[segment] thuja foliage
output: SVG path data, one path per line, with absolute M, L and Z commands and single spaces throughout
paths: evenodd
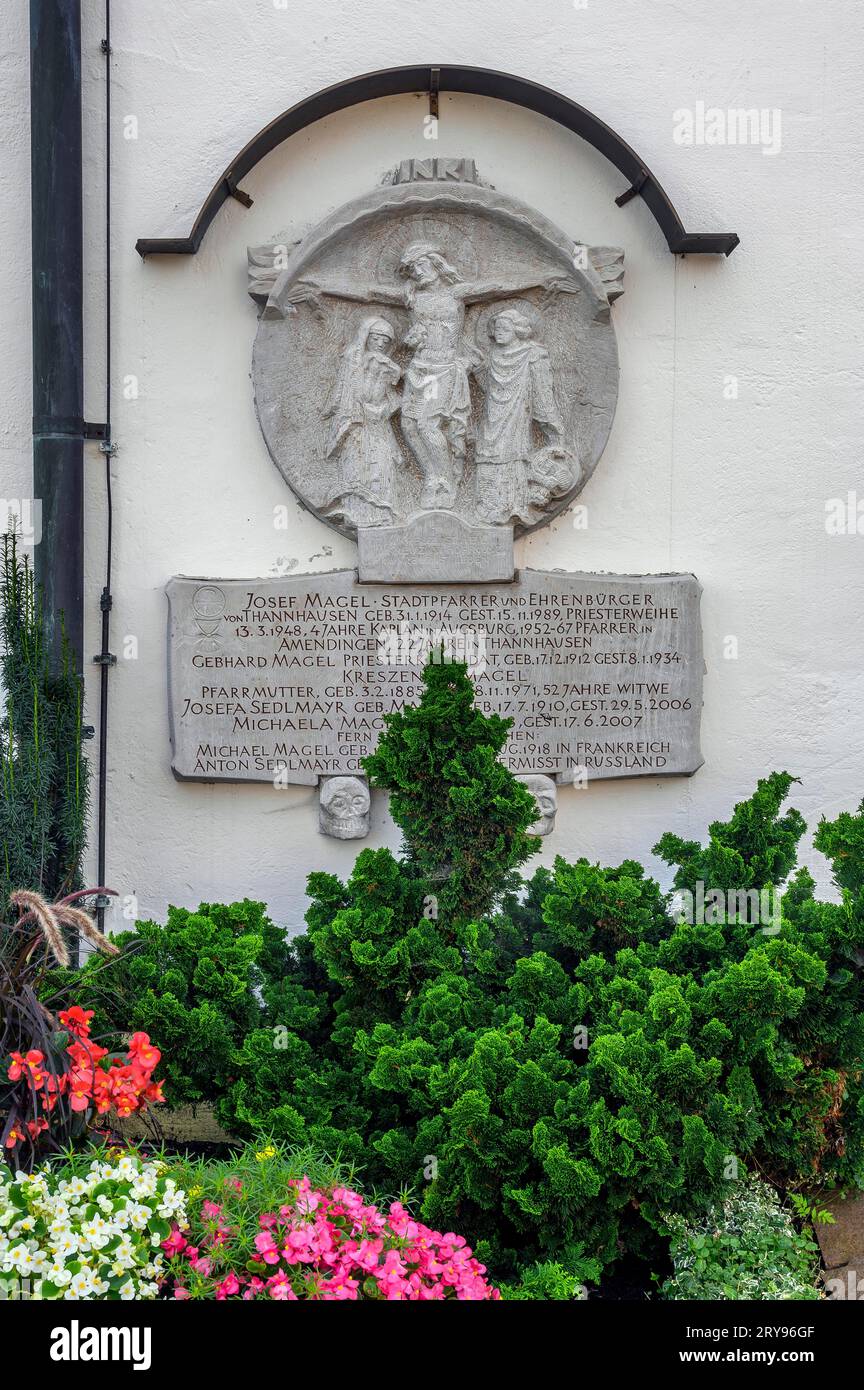
M 740 1162 L 749 1156 L 779 1180 L 794 1183 L 864 1181 L 861 1072 L 864 1043 L 860 966 L 864 868 L 864 813 L 821 826 L 816 841 L 832 860 L 843 903 L 817 903 L 809 876 L 800 872 L 785 894 L 782 920 L 767 930 L 735 909 L 706 924 L 679 920 L 670 900 L 634 860 L 612 867 L 561 859 L 516 891 L 513 874 L 529 848 L 522 788 L 497 761 L 505 728 L 470 707 L 461 672 L 432 667 L 420 706 L 391 720 L 367 771 L 390 790 L 407 845 L 401 860 L 386 850 L 363 850 L 347 882 L 324 872 L 311 875 L 307 935 L 292 943 L 288 970 L 269 992 L 262 1025 L 243 1040 L 235 1080 L 221 1106 L 224 1121 L 242 1134 L 266 1132 L 357 1160 L 381 1188 L 413 1185 L 429 1224 L 466 1230 L 498 1279 L 532 1268 L 522 1285 L 592 1279 L 624 1249 L 652 1248 L 676 1215 L 691 1219 L 728 1196 Z M 676 886 L 779 890 L 793 868 L 803 820 L 782 807 L 793 779 L 774 773 L 700 844 L 664 836 L 656 850 L 676 868 Z M 495 788 L 484 817 L 478 786 Z M 445 730 L 429 716 L 433 706 L 450 716 Z
M 65 988 L 80 1006 L 95 1009 L 104 1028 L 119 1036 L 142 1030 L 159 1043 L 165 1099 L 175 1105 L 216 1098 L 228 1087 L 239 1048 L 249 1030 L 261 1022 L 262 1008 L 259 991 L 266 980 L 280 978 L 288 955 L 282 933 L 268 920 L 261 905 L 247 901 L 228 906 L 203 904 L 195 911 L 170 907 L 165 926 L 148 920 L 137 923 L 136 930 L 111 938 L 121 953 L 107 968 L 92 956 L 80 971 L 54 972 L 49 981 L 51 989 Z
M 2 573 L 0 577 L 0 670 L 5 700 L 0 731 L 0 903 L 6 904 L 13 889 L 34 889 L 51 901 L 81 887 L 80 866 L 86 839 L 88 772 L 81 745 L 83 685 L 64 637 L 59 662 L 52 662 L 46 638 L 41 599 L 28 558 L 19 554 L 15 532 L 2 537 Z
M 426 667 L 423 695 L 418 705 L 386 717 L 386 732 L 374 754 L 363 761 L 371 783 L 390 792 L 390 814 L 403 833 L 407 856 L 416 874 L 437 899 L 440 912 L 452 921 L 488 911 L 510 880 L 510 876 L 539 846 L 538 839 L 525 833 L 538 814 L 532 796 L 497 759 L 506 742 L 511 721 L 495 715 L 487 716 L 475 707 L 473 685 L 463 664 L 433 660 Z

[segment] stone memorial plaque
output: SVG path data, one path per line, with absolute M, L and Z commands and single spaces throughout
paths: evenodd
M 558 781 L 692 773 L 702 764 L 699 746 L 703 667 L 698 582 L 691 574 L 631 576 L 523 570 L 510 583 L 417 585 L 359 584 L 354 569 L 283 578 L 217 580 L 177 577 L 169 581 L 169 692 L 174 775 L 182 779 L 317 784 L 321 777 L 356 776 L 382 733 L 384 715 L 419 699 L 422 669 L 431 649 L 468 663 L 480 708 L 514 720 L 503 759 L 515 774 L 542 774 Z

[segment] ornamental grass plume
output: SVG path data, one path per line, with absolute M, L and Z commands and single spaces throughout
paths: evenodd
M 38 892 L 22 889 L 10 894 L 10 902 L 22 910 L 17 923 L 18 928 L 28 925 L 31 919 L 38 925 L 58 965 L 66 968 L 70 963 L 69 953 L 61 931 L 61 924 L 74 929 L 105 955 L 119 955 L 118 948 L 97 929 L 93 921 L 86 912 L 71 905 L 77 899 L 90 896 L 94 890 L 87 890 L 65 896 L 54 903 L 48 903 Z M 95 892 L 103 893 L 111 890 L 99 889 Z

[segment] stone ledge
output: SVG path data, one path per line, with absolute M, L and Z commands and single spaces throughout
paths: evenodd
M 137 1140 L 154 1140 L 154 1127 L 165 1142 L 176 1143 L 190 1142 L 216 1144 L 230 1144 L 238 1142 L 236 1137 L 225 1131 L 216 1119 L 215 1106 L 209 1101 L 177 1107 L 154 1106 L 147 1110 L 147 1119 L 137 1116 L 132 1116 L 125 1120 L 115 1122 L 113 1127 L 126 1138 Z

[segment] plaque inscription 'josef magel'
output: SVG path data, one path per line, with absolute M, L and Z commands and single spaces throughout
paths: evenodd
M 692 575 L 639 576 L 521 571 L 512 584 L 391 587 L 357 583 L 354 570 L 277 579 L 211 580 L 176 577 L 169 582 L 169 665 L 173 770 L 179 778 L 317 784 L 321 777 L 357 774 L 382 733 L 384 715 L 418 699 L 427 648 L 454 635 L 454 656 L 467 656 L 481 709 L 514 719 L 503 761 L 516 773 L 552 776 L 559 780 L 694 772 L 701 763 L 699 739 L 703 671 L 698 583 Z

